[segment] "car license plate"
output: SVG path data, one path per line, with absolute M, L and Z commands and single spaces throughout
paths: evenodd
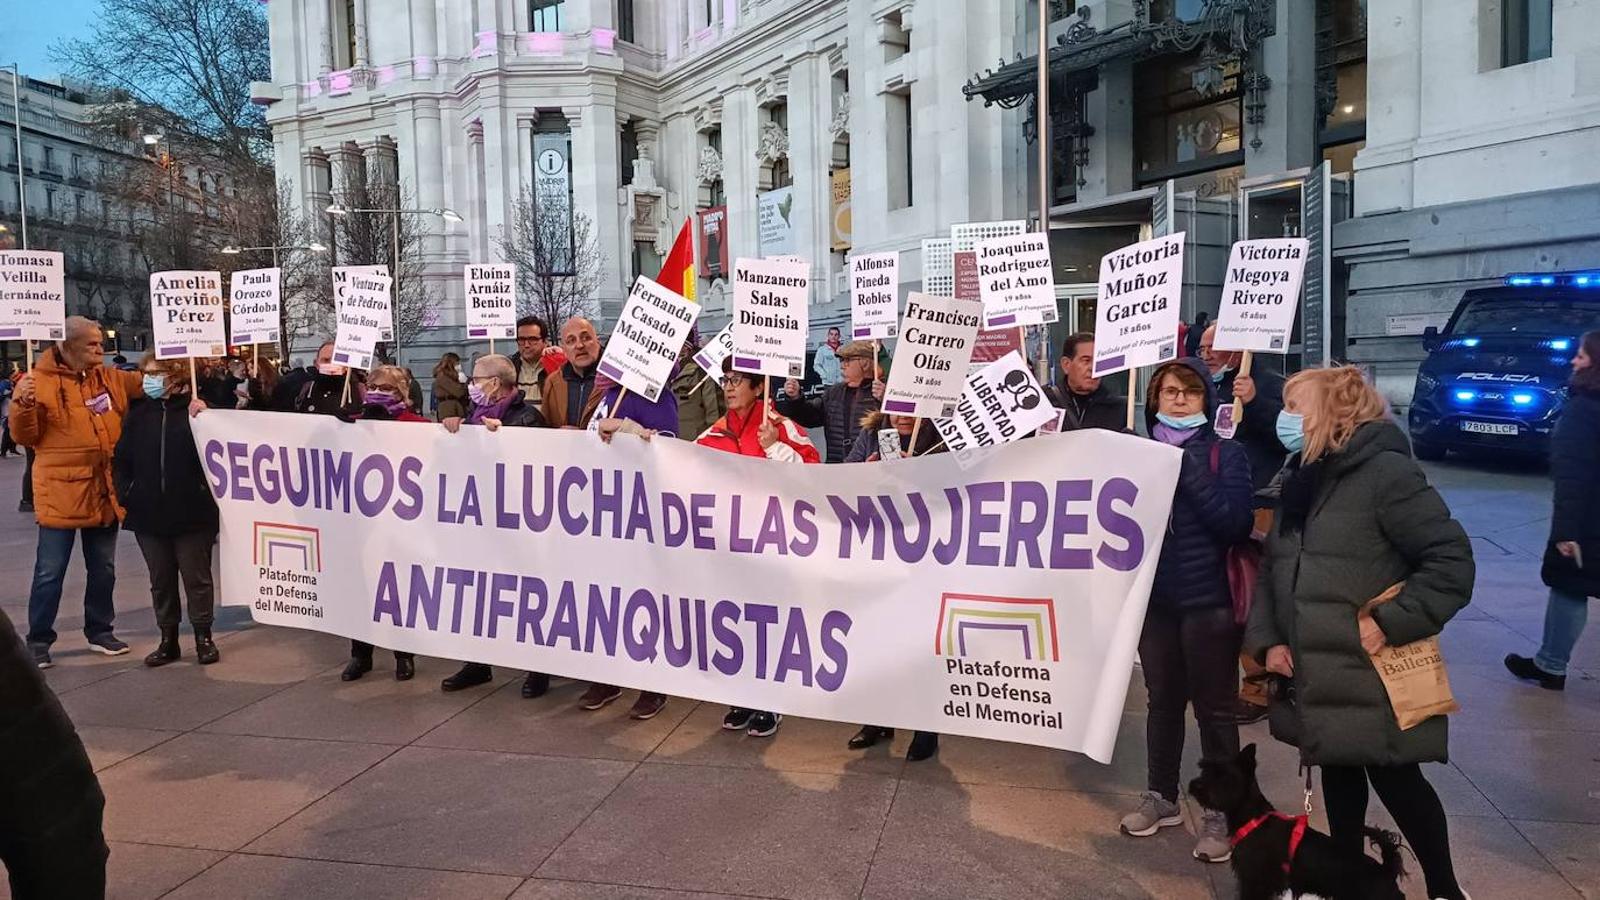
M 1464 420 L 1459 424 L 1462 431 L 1495 435 L 1509 435 L 1514 436 L 1518 434 L 1518 425 L 1511 423 L 1497 423 Z

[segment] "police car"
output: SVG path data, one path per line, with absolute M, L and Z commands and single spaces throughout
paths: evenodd
M 1510 275 L 1502 285 L 1466 291 L 1442 333 L 1430 326 L 1423 335 L 1428 355 L 1417 375 L 1408 421 L 1415 454 L 1422 459 L 1441 459 L 1449 450 L 1492 450 L 1521 455 L 1546 456 L 1551 429 L 1564 404 L 1571 361 L 1583 333 L 1600 327 L 1600 271 Z

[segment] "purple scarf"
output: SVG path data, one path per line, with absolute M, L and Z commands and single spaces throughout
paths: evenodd
M 1182 446 L 1195 435 L 1199 432 L 1200 428 L 1182 429 L 1177 429 L 1162 423 L 1157 422 L 1152 431 L 1152 436 L 1159 441 L 1174 446 Z
M 397 417 L 408 409 L 407 400 L 387 391 L 368 390 L 363 399 L 365 405 L 378 405 L 391 417 Z
M 506 412 L 518 395 L 515 390 L 511 390 L 502 398 L 492 403 L 475 406 L 466 419 L 466 423 L 472 425 L 482 425 L 484 418 L 503 419 Z

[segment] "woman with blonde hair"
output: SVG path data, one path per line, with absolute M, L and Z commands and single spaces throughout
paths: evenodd
M 1351 855 L 1362 852 L 1369 784 L 1399 826 L 1423 870 L 1429 897 L 1459 900 L 1465 896 L 1454 877 L 1445 812 L 1419 763 L 1448 761 L 1447 719 L 1440 715 L 1402 731 L 1370 655 L 1389 645 L 1404 645 L 1433 636 L 1470 600 L 1475 572 L 1469 540 L 1413 458 L 1405 434 L 1391 418 L 1385 399 L 1357 368 L 1346 366 L 1300 372 L 1287 382 L 1277 431 L 1291 455 L 1283 472 L 1279 515 L 1268 541 L 1245 640 L 1246 650 L 1274 673 L 1292 678 L 1297 699 L 1302 760 L 1321 769 L 1331 836 Z M 1366 611 L 1367 602 L 1395 584 L 1402 587 L 1392 600 Z

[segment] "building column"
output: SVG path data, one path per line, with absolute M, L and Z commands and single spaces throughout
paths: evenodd
M 1369 97 L 1366 147 L 1357 154 L 1355 167 L 1363 186 L 1355 194 L 1356 216 L 1379 210 L 1412 209 L 1415 205 L 1413 166 L 1416 142 L 1420 134 L 1422 78 L 1421 48 L 1423 44 L 1422 0 L 1390 0 L 1383 16 L 1369 18 L 1367 52 L 1368 84 L 1383 86 L 1381 105 Z
M 427 78 L 436 73 L 439 50 L 437 36 L 437 12 L 435 0 L 409 0 L 412 46 L 412 78 Z
M 533 135 L 537 120 L 536 115 L 517 118 L 517 167 L 516 178 L 508 182 L 508 188 L 520 195 L 523 191 L 531 189 L 533 181 Z
M 758 189 L 758 168 L 755 156 L 758 135 L 757 114 L 753 93 L 748 87 L 741 86 L 724 95 L 721 129 L 722 139 L 723 178 L 728 210 L 728 241 L 730 266 L 740 257 L 756 257 L 760 255 L 756 197 Z
M 830 254 L 829 230 L 827 226 L 830 191 L 828 174 L 831 139 L 828 126 L 831 116 L 831 98 L 827 93 L 819 94 L 816 76 L 818 57 L 809 55 L 793 61 L 788 72 L 787 112 L 788 116 L 788 160 L 793 183 L 794 202 L 791 216 L 796 232 L 796 245 L 800 253 L 811 259 L 811 279 L 821 282 L 825 280 Z M 824 284 L 812 294 L 812 302 L 825 302 L 828 297 L 828 287 Z
M 603 249 L 619 247 L 620 215 L 616 199 L 620 178 L 616 106 L 607 98 L 596 97 L 596 102 L 587 107 L 568 106 L 562 109 L 571 130 L 571 171 L 574 213 L 582 213 L 590 217 L 596 244 Z M 609 260 L 602 268 L 596 300 L 599 304 L 601 317 L 607 324 L 614 321 L 624 294 L 621 273 L 627 268 L 622 260 Z
M 334 0 L 312 0 L 305 5 L 307 12 L 307 27 L 310 32 L 319 36 L 318 45 L 319 58 L 315 66 L 311 67 L 319 74 L 326 75 L 332 71 L 333 49 L 333 20 L 331 12 L 331 4 Z
M 1085 98 L 1086 121 L 1095 131 L 1089 139 L 1089 154 L 1087 164 L 1080 176 L 1087 182 L 1077 190 L 1078 201 L 1100 199 L 1133 190 L 1135 181 L 1134 165 L 1133 66 L 1128 61 L 1101 65 L 1098 87 Z
M 358 67 L 364 67 L 369 63 L 368 42 L 368 0 L 355 0 L 354 9 L 354 57 L 353 66 Z

